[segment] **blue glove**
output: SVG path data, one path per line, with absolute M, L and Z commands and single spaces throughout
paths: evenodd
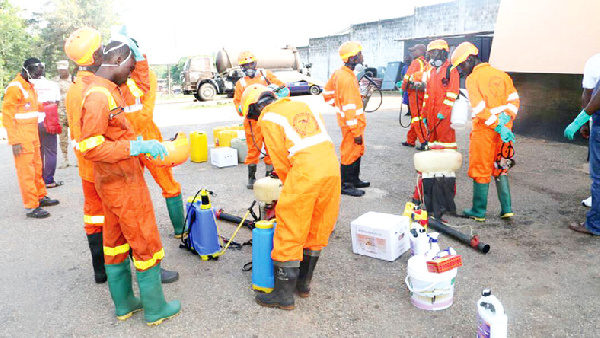
M 577 117 L 576 117 L 572 123 L 568 125 L 564 131 L 564 137 L 570 140 L 573 140 L 575 133 L 592 117 L 584 110 L 583 109 Z
M 502 141 L 506 143 L 507 142 L 513 141 L 515 140 L 514 135 L 514 133 L 509 129 L 503 125 L 499 124 L 493 129 L 500 134 Z
M 402 84 L 402 82 L 400 81 L 396 83 L 396 87 L 397 87 L 400 94 L 401 95 L 403 95 Z
M 446 117 L 441 113 L 439 113 L 438 112 L 437 117 L 439 120 L 442 120 Z
M 503 112 L 499 115 L 498 120 L 498 124 L 502 125 L 506 125 L 509 121 L 510 122 L 511 117 L 507 113 Z
M 289 88 L 285 87 L 280 89 L 279 89 L 275 91 L 276 96 L 279 98 L 284 98 L 289 96 L 290 92 Z
M 130 156 L 137 156 L 144 153 L 149 155 L 154 158 L 161 157 L 161 159 L 164 159 L 165 155 L 168 155 L 168 152 L 163 144 L 156 140 L 150 140 L 146 141 L 138 139 L 134 141 L 130 141 Z
M 423 118 L 422 121 L 423 121 L 423 125 L 424 125 L 426 129 L 427 127 L 427 118 Z

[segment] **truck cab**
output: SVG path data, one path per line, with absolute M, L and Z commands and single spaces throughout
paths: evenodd
M 193 95 L 200 101 L 205 101 L 212 100 L 214 96 L 220 92 L 218 83 L 215 78 L 216 72 L 213 63 L 213 58 L 210 56 L 195 56 L 189 58 L 184 65 L 180 78 L 182 85 L 182 90 L 185 95 Z

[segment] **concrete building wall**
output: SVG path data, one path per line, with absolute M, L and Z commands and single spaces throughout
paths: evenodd
M 493 30 L 495 23 L 500 0 L 456 0 L 456 1 L 429 6 L 415 8 L 414 15 L 392 19 L 357 24 L 352 26 L 344 34 L 309 39 L 308 51 L 302 54 L 304 63 L 312 62 L 313 68 L 310 75 L 325 82 L 332 73 L 343 64 L 337 54 L 338 47 L 344 42 L 352 40 L 360 41 L 363 45 L 365 62 L 369 67 L 385 67 L 390 62 L 403 60 L 404 49 L 404 42 L 394 40 L 406 38 L 431 36 L 488 30 Z

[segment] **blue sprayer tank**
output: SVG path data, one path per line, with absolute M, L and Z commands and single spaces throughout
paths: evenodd
M 199 197 L 194 200 L 192 196 L 188 201 L 187 206 L 189 214 L 187 224 L 189 231 L 189 239 L 192 247 L 203 260 L 216 259 L 216 254 L 221 250 L 219 240 L 218 232 L 213 209 L 211 206 L 208 191 L 202 190 Z
M 271 256 L 271 252 L 273 248 L 273 241 L 275 222 L 272 220 L 268 221 L 264 220 L 256 222 L 255 227 L 252 231 L 252 288 L 257 291 L 269 293 L 274 289 L 274 277 L 273 262 Z

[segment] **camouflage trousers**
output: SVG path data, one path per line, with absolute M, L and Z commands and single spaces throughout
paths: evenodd
M 63 157 L 66 159 L 67 158 L 69 142 L 68 124 L 68 120 L 66 112 L 67 111 L 63 108 L 59 110 L 59 120 L 62 130 L 60 134 L 59 133 L 61 153 L 62 152 L 63 153 Z

